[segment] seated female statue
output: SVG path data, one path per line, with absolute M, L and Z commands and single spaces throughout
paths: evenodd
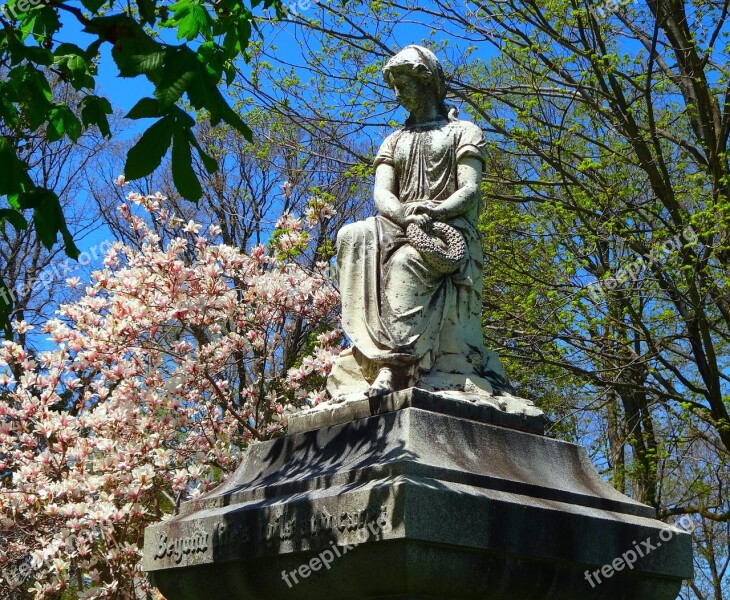
M 337 270 L 342 303 L 342 325 L 352 344 L 337 360 L 328 381 L 328 390 L 334 398 L 374 397 L 412 386 L 434 391 L 445 390 L 490 394 L 505 386 L 504 373 L 496 355 L 484 348 L 481 325 L 483 250 L 476 224 L 481 205 L 480 183 L 485 160 L 483 132 L 473 123 L 456 119 L 454 110 L 445 105 L 446 88 L 442 69 L 435 55 L 423 47 L 410 45 L 394 56 L 384 67 L 385 80 L 394 91 L 398 102 L 411 113 L 404 127 L 387 136 L 375 158 L 374 202 L 380 215 L 342 227 L 337 238 Z

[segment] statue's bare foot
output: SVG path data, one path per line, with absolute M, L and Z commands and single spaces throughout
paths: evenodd
M 368 390 L 367 395 L 369 397 L 377 397 L 386 395 L 391 393 L 394 391 L 393 380 L 393 375 L 391 369 L 388 367 L 382 367 L 380 370 L 375 380 Z

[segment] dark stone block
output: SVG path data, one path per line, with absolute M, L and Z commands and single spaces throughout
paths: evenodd
M 692 577 L 691 542 L 688 533 L 654 519 L 654 511 L 618 493 L 598 476 L 583 448 L 540 436 L 418 409 L 408 408 L 360 420 L 292 435 L 253 446 L 234 475 L 220 487 L 200 499 L 185 504 L 175 518 L 146 529 L 143 566 L 168 600 L 431 599 L 552 600 L 675 600 L 683 578 Z M 591 586 L 586 576 L 647 542 L 657 546 L 634 563 Z

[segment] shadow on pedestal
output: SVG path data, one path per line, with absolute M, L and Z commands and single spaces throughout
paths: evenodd
M 524 432 L 413 407 L 296 434 L 252 446 L 237 472 L 220 487 L 200 499 L 184 504 L 178 516 L 145 530 L 144 568 L 168 600 L 340 600 L 349 599 L 632 600 L 675 600 L 683 578 L 692 577 L 691 540 L 688 533 L 654 519 L 654 510 L 618 493 L 599 477 L 582 447 Z

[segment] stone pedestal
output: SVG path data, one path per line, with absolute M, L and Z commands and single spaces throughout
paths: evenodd
M 289 419 L 288 433 L 293 434 L 348 422 L 355 420 L 408 408 L 416 408 L 432 412 L 495 425 L 542 435 L 544 431 L 544 414 L 530 402 L 508 394 L 484 396 L 480 394 L 472 394 L 461 392 L 432 392 L 416 388 L 410 388 L 381 397 L 356 399 L 341 403 L 333 402 L 323 403 L 312 409 L 294 414 Z
M 489 414 L 459 416 L 458 409 L 423 410 L 430 400 L 419 392 L 408 392 L 397 401 L 404 408 L 306 432 L 308 422 L 299 422 L 300 432 L 252 447 L 237 472 L 214 492 L 182 506 L 178 516 L 146 529 L 143 566 L 168 600 L 343 600 L 347 599 L 634 600 L 675 600 L 683 578 L 692 577 L 691 540 L 687 532 L 654 519 L 654 511 L 620 494 L 599 477 L 582 447 L 475 419 L 489 420 Z

